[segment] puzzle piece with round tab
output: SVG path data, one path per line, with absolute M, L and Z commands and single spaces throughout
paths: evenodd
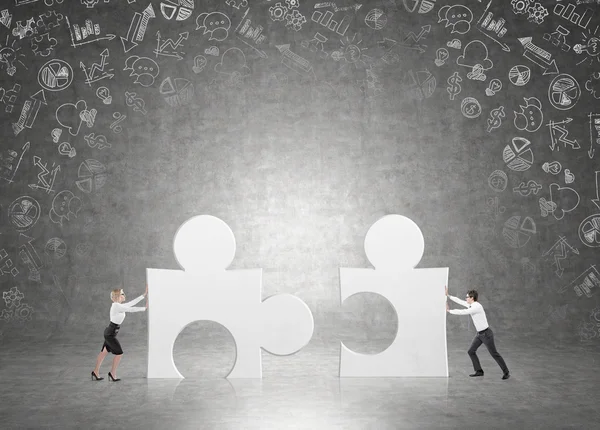
M 207 214 L 191 218 L 182 224 L 175 235 L 174 246 L 175 257 L 183 270 L 147 269 L 148 303 L 148 378 L 183 378 L 173 361 L 173 348 L 175 340 L 184 328 L 192 322 L 204 320 L 213 321 L 223 325 L 231 334 L 236 344 L 236 360 L 228 378 L 262 378 L 261 348 L 275 355 L 291 355 L 306 346 L 312 337 L 314 323 L 311 311 L 302 300 L 290 294 L 275 294 L 262 301 L 262 269 L 226 270 L 233 260 L 236 247 L 234 235 L 228 225 L 219 218 Z
M 359 268 L 340 268 L 341 303 L 355 294 L 366 293 L 379 294 L 388 300 L 397 313 L 398 330 L 395 338 L 386 350 L 377 354 L 359 354 L 341 344 L 340 377 L 448 377 L 445 295 L 444 290 L 448 280 L 448 268 L 415 268 L 424 254 L 424 240 L 420 229 L 413 221 L 403 216 L 394 214 L 385 216 L 373 224 L 366 234 L 364 246 L 367 257 L 375 269 Z
M 46 33 L 40 36 L 33 37 L 31 41 L 31 47 L 32 51 L 35 55 L 39 55 L 43 57 L 46 57 L 50 55 L 57 44 L 57 40 L 54 38 L 49 36 L 49 33 Z

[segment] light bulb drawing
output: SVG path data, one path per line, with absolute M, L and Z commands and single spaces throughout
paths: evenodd
M 596 35 L 598 28 L 597 26 L 593 33 L 583 33 L 583 42 L 579 44 L 573 45 L 573 50 L 578 54 L 586 54 L 584 59 L 577 63 L 578 65 L 582 63 L 587 61 L 591 65 L 594 58 L 600 62 L 600 38 Z
M 5 65 L 7 74 L 13 76 L 16 72 L 16 68 L 15 63 L 17 62 L 27 69 L 25 65 L 20 59 L 20 57 L 25 57 L 25 55 L 18 52 L 21 48 L 20 47 L 15 49 L 14 44 L 15 46 L 16 38 L 9 47 L 8 41 L 9 37 L 7 34 L 5 45 L 6 46 L 0 47 L 0 66 Z
M 362 53 L 369 48 L 367 47 L 361 47 L 362 39 L 356 41 L 356 34 L 350 39 L 347 35 L 345 39 L 340 39 L 342 45 L 340 49 L 333 52 L 331 56 L 335 61 L 339 61 L 343 59 L 345 63 L 340 69 L 340 70 L 350 64 L 354 64 L 356 70 L 360 67 L 367 68 L 367 64 L 365 61 L 369 62 L 372 58 Z
M 449 58 L 449 53 L 447 49 L 443 48 L 439 48 L 436 52 L 436 57 L 434 63 L 435 61 L 436 66 L 440 67 L 440 66 L 444 65 Z

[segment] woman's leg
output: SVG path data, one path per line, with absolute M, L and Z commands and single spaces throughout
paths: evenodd
M 118 377 L 116 375 L 116 370 L 122 357 L 122 353 L 121 355 L 115 355 L 114 359 L 113 360 L 111 372 L 111 373 L 114 378 Z
M 104 359 L 108 353 L 108 351 L 104 346 L 102 350 L 97 357 L 96 366 L 94 370 L 95 374 L 99 377 L 100 367 Z

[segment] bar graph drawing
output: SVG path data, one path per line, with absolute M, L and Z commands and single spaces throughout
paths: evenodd
M 263 32 L 263 25 L 252 25 L 251 19 L 246 17 L 251 8 L 248 8 L 239 23 L 235 30 L 235 34 L 237 38 L 249 47 L 253 49 L 260 57 L 265 59 L 268 58 L 267 54 L 262 50 L 259 49 L 255 46 L 261 44 L 266 40 L 266 36 Z
M 576 7 L 574 4 L 566 4 L 559 3 L 555 5 L 555 6 L 553 11 L 555 15 L 559 16 L 577 25 L 583 29 L 587 29 L 587 27 L 591 20 L 593 12 L 590 8 L 586 8 L 583 13 L 575 13 Z
M 70 33 L 72 46 L 75 47 L 102 40 L 112 40 L 117 36 L 113 34 L 107 34 L 103 36 L 100 36 L 101 30 L 99 24 L 94 24 L 91 19 L 86 19 L 85 24 L 81 26 L 77 24 L 71 25 L 68 17 L 65 17 Z
M 494 14 L 488 11 L 492 3 L 492 0 L 490 0 L 477 23 L 477 28 L 481 33 L 501 46 L 504 52 L 510 52 L 510 48 L 504 43 L 499 40 L 501 38 L 506 34 L 507 30 L 505 26 L 505 18 L 498 18 L 494 19 Z
M 330 11 L 322 12 L 317 10 L 313 12 L 311 19 L 312 21 L 317 23 L 342 36 L 344 36 L 349 26 L 352 19 L 351 15 L 345 15 L 340 22 L 332 19 L 334 13 Z

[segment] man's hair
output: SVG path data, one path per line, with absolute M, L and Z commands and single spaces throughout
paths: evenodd
M 479 300 L 478 299 L 478 292 L 475 290 L 469 290 L 467 293 L 467 295 L 475 301 Z
M 122 291 L 122 289 L 118 288 L 120 289 L 113 289 L 111 292 L 111 296 L 110 294 L 111 300 L 116 300 L 120 295 Z

